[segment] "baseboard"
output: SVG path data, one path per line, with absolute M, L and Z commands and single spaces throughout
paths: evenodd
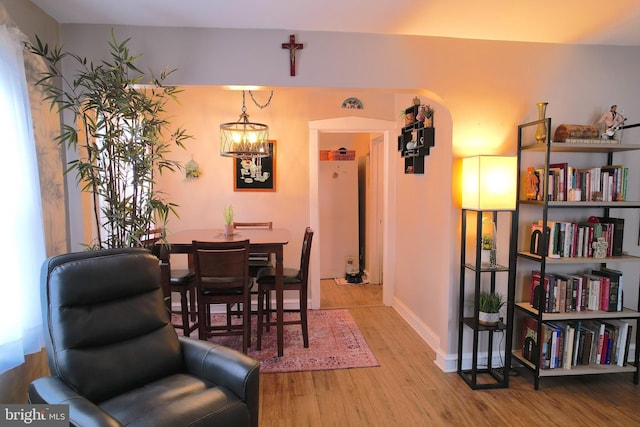
M 392 306 L 396 311 L 423 340 L 428 345 L 433 349 L 436 354 L 436 358 L 435 362 L 438 367 L 445 372 L 456 372 L 456 365 L 455 354 L 453 360 L 450 359 L 450 355 L 442 352 L 440 348 L 440 340 L 437 334 L 434 333 L 431 328 L 427 325 L 419 318 L 403 303 L 397 299 L 394 299 Z

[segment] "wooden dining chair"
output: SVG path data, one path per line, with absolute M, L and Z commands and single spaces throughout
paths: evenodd
M 299 319 L 289 320 L 284 322 L 285 325 L 294 324 L 300 324 L 302 329 L 304 347 L 309 348 L 307 315 L 308 275 L 311 247 L 314 231 L 309 227 L 307 227 L 304 235 L 301 252 L 300 266 L 298 270 L 286 268 L 283 271 L 283 287 L 285 291 L 295 290 L 299 292 L 299 304 L 298 309 L 285 309 L 284 312 L 290 312 L 299 313 Z M 271 292 L 276 290 L 276 270 L 272 267 L 268 267 L 260 270 L 257 275 L 258 295 L 257 338 L 256 349 L 260 351 L 263 328 L 277 325 L 275 321 L 271 319 Z
M 257 273 L 261 268 L 274 266 L 269 253 L 262 253 L 250 252 L 249 259 L 249 272 L 251 277 L 256 277 Z M 252 229 L 261 229 L 272 230 L 272 221 L 266 221 L 264 222 L 233 222 L 233 230 Z
M 193 258 L 194 262 L 197 294 L 199 337 L 202 341 L 215 336 L 242 335 L 242 342 L 243 352 L 247 353 L 250 342 L 251 325 L 250 320 L 250 280 L 248 264 L 249 256 L 249 240 L 232 242 L 211 242 L 193 241 Z M 211 304 L 220 304 L 226 306 L 226 325 L 213 325 L 211 317 Z M 242 319 L 241 324 L 232 324 L 230 307 L 233 303 L 241 307 Z
M 167 304 L 172 317 L 172 323 L 174 328 L 182 330 L 184 336 L 190 337 L 190 334 L 198 329 L 197 318 L 196 293 L 195 282 L 195 273 L 192 268 L 171 268 L 171 254 L 185 254 L 190 257 L 191 248 L 175 247 L 169 247 L 161 242 L 163 235 L 163 228 L 151 229 L 145 237 L 141 240 L 143 246 L 149 249 L 160 261 L 163 280 L 168 282 L 163 285 L 169 292 Z M 172 293 L 179 293 L 180 301 L 180 310 L 173 309 L 171 298 Z M 173 321 L 173 315 L 178 315 L 181 321 Z

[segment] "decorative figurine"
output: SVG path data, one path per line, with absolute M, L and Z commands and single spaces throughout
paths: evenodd
M 539 178 L 535 171 L 533 167 L 529 167 L 527 171 L 526 194 L 527 200 L 538 200 L 539 194 Z
M 594 250 L 594 254 L 593 257 L 596 258 L 605 258 L 607 255 L 608 242 L 606 241 L 604 237 L 599 237 L 596 242 L 592 242 L 592 246 Z
M 615 104 L 611 106 L 609 111 L 604 113 L 598 121 L 596 125 L 601 125 L 604 121 L 605 125 L 604 131 L 602 134 L 602 139 L 613 139 L 613 137 L 618 130 L 622 128 L 626 119 L 623 115 L 617 112 L 617 106 Z

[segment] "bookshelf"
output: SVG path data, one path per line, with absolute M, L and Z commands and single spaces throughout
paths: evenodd
M 472 389 L 491 389 L 508 387 L 511 356 L 509 349 L 511 348 L 513 308 L 513 304 L 507 304 L 506 317 L 502 317 L 496 326 L 487 326 L 479 323 L 478 295 L 483 290 L 495 293 L 498 274 L 508 278 L 506 301 L 513 300 L 512 289 L 514 258 L 512 248 L 512 233 L 514 226 L 514 211 L 509 211 L 509 259 L 507 265 L 486 266 L 482 264 L 481 250 L 482 246 L 482 223 L 483 215 L 487 214 L 498 227 L 498 211 L 487 211 L 467 209 L 462 208 L 459 307 L 459 319 L 457 372 Z M 474 238 L 474 244 L 467 260 L 467 233 L 469 224 L 475 228 Z M 504 334 L 505 342 L 504 348 L 494 348 L 494 336 L 498 334 Z M 470 353 L 465 346 L 465 338 L 468 334 L 472 335 Z M 471 367 L 463 367 L 465 354 L 470 355 Z M 496 354 L 503 363 L 493 364 Z
M 533 372 L 534 389 L 539 389 L 540 379 L 546 377 L 630 373 L 634 383 L 638 384 L 640 345 L 640 301 L 623 299 L 623 292 L 615 292 L 618 281 L 622 290 L 629 291 L 632 286 L 640 288 L 638 276 L 616 269 L 629 263 L 640 263 L 640 258 L 619 247 L 623 226 L 601 225 L 618 217 L 630 217 L 624 213 L 640 209 L 640 201 L 628 200 L 622 171 L 637 172 L 638 168 L 624 166 L 625 152 L 640 150 L 640 144 L 621 144 L 598 140 L 588 143 L 562 143 L 551 141 L 551 118 L 523 124 L 518 127 L 518 197 L 516 213 L 516 269 L 514 309 L 512 361 Z M 534 132 L 539 123 L 546 126 L 548 142 L 532 144 Z M 565 180 L 554 174 L 552 165 L 574 164 L 578 166 L 567 168 L 573 173 Z M 535 168 L 539 183 L 534 198 L 528 184 L 531 168 Z M 607 244 L 602 257 L 596 257 L 593 242 L 599 235 Z M 597 285 L 585 284 L 586 278 L 602 270 L 606 272 L 607 279 L 596 279 Z M 538 246 L 533 250 L 532 225 L 536 220 L 539 225 Z M 606 171 L 617 167 L 616 176 L 600 173 L 600 166 Z M 628 360 L 628 350 L 635 342 L 635 354 L 632 361 Z M 540 280 L 532 282 L 533 270 L 540 273 Z M 567 194 L 573 189 L 572 198 Z M 589 296 L 595 300 L 585 301 Z

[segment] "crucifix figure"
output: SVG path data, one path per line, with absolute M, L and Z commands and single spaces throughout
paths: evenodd
M 295 35 L 290 35 L 289 43 L 282 43 L 282 49 L 289 49 L 290 53 L 290 76 L 296 76 L 295 61 L 295 54 L 298 49 L 303 49 L 303 44 L 295 42 Z

